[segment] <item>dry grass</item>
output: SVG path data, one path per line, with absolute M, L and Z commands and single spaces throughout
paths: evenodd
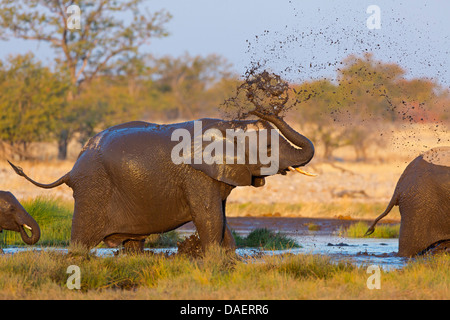
M 65 185 L 60 186 L 53 189 L 42 189 L 33 185 L 22 177 L 18 176 L 9 165 L 5 159 L 4 161 L 0 161 L 0 190 L 7 190 L 13 193 L 19 201 L 35 198 L 40 196 L 47 197 L 54 199 L 60 198 L 64 200 L 73 200 L 71 189 Z M 24 169 L 25 173 L 38 182 L 47 183 L 53 182 L 71 170 L 75 161 L 51 161 L 47 162 L 29 161 L 11 161 Z
M 430 258 L 421 258 L 409 263 L 404 269 L 381 273 L 381 289 L 368 290 L 366 283 L 369 275 L 364 267 L 357 267 L 344 263 L 333 263 L 328 257 L 311 255 L 266 256 L 243 261 L 227 255 L 219 251 L 211 251 L 204 259 L 194 259 L 183 256 L 169 257 L 146 255 L 101 258 L 89 257 L 84 254 L 70 255 L 53 252 L 29 252 L 20 254 L 0 256 L 0 299 L 194 299 L 318 299 L 450 299 L 450 255 L 442 255 Z M 80 267 L 81 275 L 81 290 L 69 290 L 65 284 L 69 276 L 66 272 L 69 265 L 76 265 Z

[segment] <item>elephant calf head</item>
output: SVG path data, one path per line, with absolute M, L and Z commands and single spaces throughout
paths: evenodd
M 35 244 L 40 238 L 40 229 L 38 224 L 27 212 L 11 192 L 4 191 L 0 191 L 0 232 L 4 229 L 19 232 L 24 242 L 29 245 Z M 24 230 L 27 229 L 31 232 L 31 236 Z

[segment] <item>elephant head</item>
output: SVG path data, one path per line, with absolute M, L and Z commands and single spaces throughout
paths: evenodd
M 38 224 L 27 212 L 11 192 L 0 191 L 0 232 L 4 229 L 19 232 L 24 242 L 29 245 L 35 244 L 40 238 L 40 229 Z M 24 230 L 27 229 L 31 232 L 31 236 Z
M 310 140 L 290 127 L 282 118 L 274 115 L 268 115 L 254 110 L 252 114 L 258 116 L 261 120 L 243 120 L 225 121 L 213 119 L 200 119 L 202 127 L 198 134 L 194 134 L 191 145 L 195 155 L 191 159 L 190 163 L 192 167 L 205 173 L 215 179 L 233 186 L 244 186 L 251 185 L 258 187 L 265 185 L 264 177 L 279 173 L 285 175 L 287 171 L 296 171 L 309 175 L 298 168 L 310 162 L 314 155 L 314 146 Z M 203 157 L 197 162 L 195 158 L 198 150 L 203 153 Z M 232 148 L 232 153 L 229 153 L 228 145 Z M 209 155 L 209 161 L 205 156 Z M 203 136 L 198 138 L 199 134 Z

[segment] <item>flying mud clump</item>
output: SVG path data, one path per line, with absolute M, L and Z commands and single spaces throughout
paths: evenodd
M 269 116 L 283 117 L 290 109 L 297 105 L 299 101 L 295 98 L 295 90 L 291 88 L 288 82 L 284 80 L 277 74 L 271 73 L 266 70 L 260 71 L 260 65 L 255 65 L 245 73 L 243 83 L 237 87 L 235 96 L 228 99 L 222 105 L 226 117 L 233 119 L 243 120 L 253 115 L 261 114 Z

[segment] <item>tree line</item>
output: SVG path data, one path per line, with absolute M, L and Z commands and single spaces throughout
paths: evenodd
M 222 102 L 237 80 L 224 70 L 223 59 L 215 55 L 205 57 L 185 55 L 177 58 L 167 57 L 156 59 L 148 56 L 143 59 L 135 58 L 126 65 L 127 71 L 120 68 L 113 72 L 97 76 L 81 89 L 74 87 L 66 74 L 53 71 L 36 59 L 33 54 L 12 56 L 5 61 L 0 61 L 0 139 L 26 154 L 28 145 L 33 142 L 57 142 L 60 159 L 66 159 L 68 142 L 75 137 L 82 143 L 97 132 L 110 126 L 128 121 L 144 119 L 154 119 L 170 121 L 195 118 L 202 114 L 209 114 Z

